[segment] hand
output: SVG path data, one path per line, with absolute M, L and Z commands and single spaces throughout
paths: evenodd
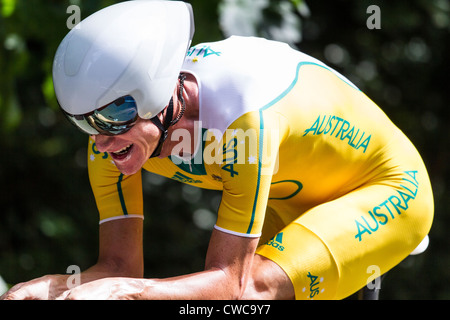
M 62 275 L 49 275 L 26 282 L 17 284 L 4 294 L 0 298 L 0 300 L 50 300 L 54 299 L 66 290 L 67 290 L 66 281 L 66 277 Z
M 143 299 L 142 294 L 145 288 L 144 279 L 124 278 L 105 278 L 86 283 L 63 293 L 58 299 L 75 300 L 124 300 Z

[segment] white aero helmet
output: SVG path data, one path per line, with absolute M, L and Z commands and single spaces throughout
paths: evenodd
M 73 115 L 87 114 L 125 96 L 131 96 L 135 101 L 140 118 L 148 119 L 153 117 L 163 110 L 168 103 L 176 87 L 178 77 L 187 51 L 191 43 L 194 31 L 193 13 L 191 5 L 180 1 L 164 1 L 136 0 L 122 2 L 105 8 L 87 17 L 67 34 L 59 46 L 54 59 L 53 70 L 53 79 L 56 96 L 61 108 L 67 113 Z

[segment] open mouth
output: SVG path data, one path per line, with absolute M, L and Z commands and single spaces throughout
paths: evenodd
M 113 152 L 110 153 L 112 158 L 115 160 L 122 160 L 126 158 L 132 149 L 133 145 L 134 144 L 131 144 L 117 151 Z

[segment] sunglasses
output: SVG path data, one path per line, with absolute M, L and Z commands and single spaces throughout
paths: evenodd
M 64 112 L 69 121 L 84 133 L 91 135 L 96 135 L 100 134 L 105 135 L 119 135 L 124 133 L 131 129 L 136 122 L 138 115 L 137 106 L 135 100 L 130 96 L 124 96 L 105 106 L 83 115 L 74 115 Z

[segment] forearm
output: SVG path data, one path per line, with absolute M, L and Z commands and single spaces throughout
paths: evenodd
M 235 236 L 214 230 L 212 235 L 205 263 L 205 271 L 163 279 L 144 279 L 140 276 L 126 277 L 122 276 L 110 277 L 96 281 L 93 281 L 73 289 L 65 298 L 69 299 L 156 299 L 160 300 L 167 299 L 235 299 L 240 298 L 245 288 L 247 278 L 251 269 L 254 254 L 259 238 L 247 238 Z
M 160 299 L 164 300 L 168 299 L 181 300 L 191 299 L 196 300 L 221 299 L 238 299 L 244 287 L 244 280 L 240 279 L 228 274 L 224 270 L 218 269 L 212 269 L 200 272 L 171 278 L 161 279 L 143 279 L 143 285 L 142 292 L 135 298 L 142 299 Z
M 220 299 L 234 299 L 239 298 L 242 287 L 243 281 L 232 278 L 220 269 L 211 269 L 211 270 L 165 279 L 156 279 L 126 278 L 122 277 L 101 279 L 97 281 L 93 281 L 73 289 L 64 298 L 72 300 L 90 300 L 94 299 L 105 300 L 193 300 Z
M 141 299 L 235 299 L 240 298 L 245 288 L 247 278 L 251 269 L 254 253 L 259 240 L 258 238 L 242 238 L 213 230 L 205 264 L 205 271 L 164 279 L 143 279 L 141 292 L 135 297 Z M 230 251 L 230 247 L 235 249 Z
M 143 287 L 141 293 L 136 297 L 142 299 L 236 299 L 240 298 L 245 288 L 247 278 L 251 269 L 253 258 L 259 238 L 243 238 L 231 235 L 215 230 L 213 231 L 205 263 L 205 270 L 201 272 L 164 279 L 143 279 Z M 231 252 L 230 248 L 235 248 Z

